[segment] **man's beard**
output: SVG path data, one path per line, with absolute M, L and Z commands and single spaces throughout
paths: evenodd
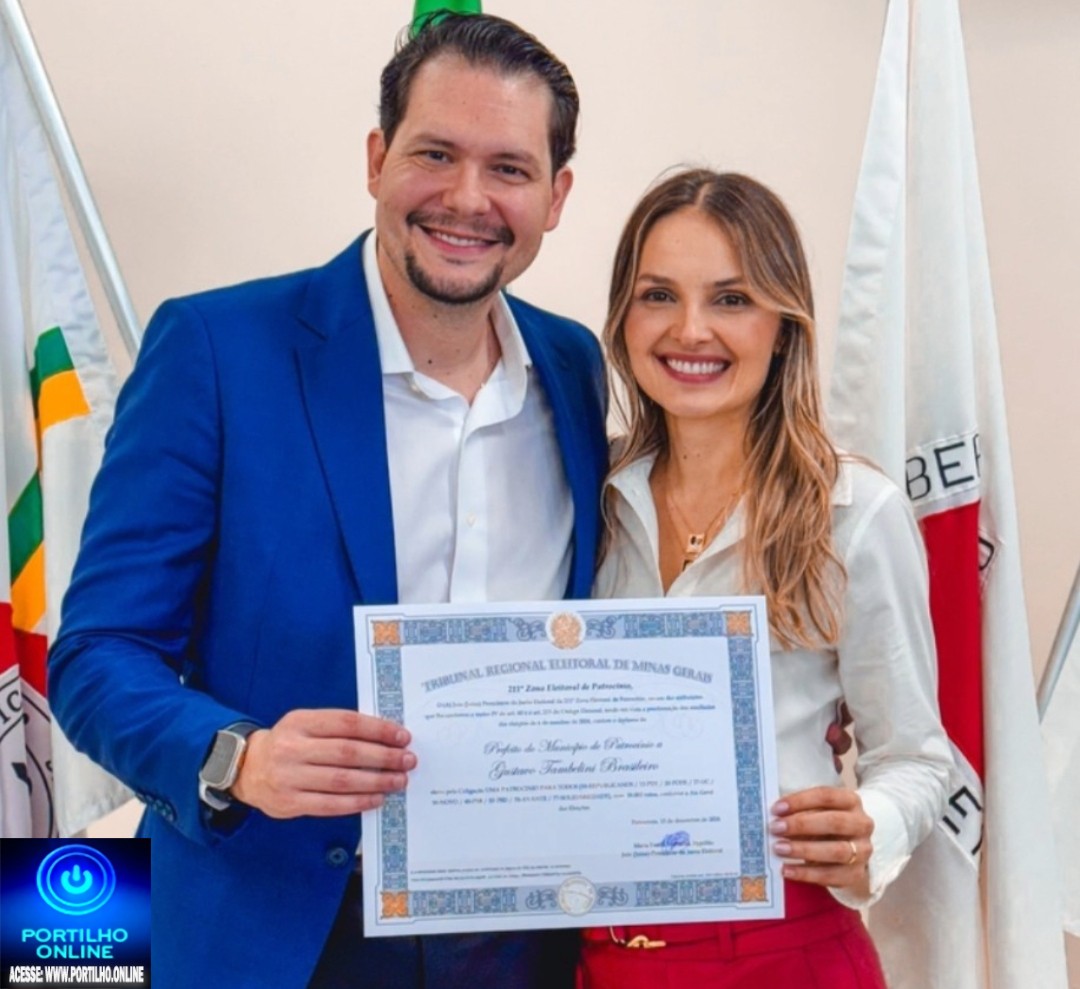
M 406 250 L 404 258 L 406 273 L 413 286 L 421 293 L 434 301 L 449 305 L 469 305 L 486 299 L 501 287 L 504 265 L 497 264 L 486 279 L 476 285 L 462 285 L 449 280 L 438 281 L 431 277 L 419 264 L 414 253 Z M 437 226 L 442 225 L 460 229 L 464 224 L 457 218 L 431 211 L 416 210 L 407 215 L 406 222 L 411 226 Z M 515 239 L 511 230 L 505 225 L 493 227 L 487 224 L 475 223 L 465 223 L 464 228 L 476 236 L 488 238 L 511 247 Z
M 473 285 L 461 285 L 448 280 L 439 281 L 431 277 L 420 265 L 411 251 L 407 251 L 404 257 L 406 272 L 411 283 L 422 294 L 439 303 L 464 306 L 478 302 L 488 297 L 500 288 L 504 265 L 496 265 L 485 280 Z

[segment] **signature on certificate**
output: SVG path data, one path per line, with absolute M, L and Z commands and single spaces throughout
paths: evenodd
M 691 843 L 690 834 L 685 831 L 676 831 L 665 836 L 659 843 L 659 847 L 666 849 L 673 849 L 681 847 L 689 847 Z

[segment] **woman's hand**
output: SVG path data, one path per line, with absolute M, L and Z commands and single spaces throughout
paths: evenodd
M 826 886 L 849 889 L 858 896 L 869 896 L 868 864 L 873 848 L 871 840 L 873 820 L 863 812 L 860 796 L 852 790 L 838 787 L 817 787 L 785 795 L 772 809 L 775 817 L 770 826 L 771 834 L 778 836 L 772 847 L 781 858 L 797 860 L 783 865 L 784 878 Z

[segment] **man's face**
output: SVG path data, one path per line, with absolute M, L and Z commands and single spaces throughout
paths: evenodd
M 375 199 L 380 269 L 393 300 L 395 291 L 417 292 L 428 299 L 447 305 L 466 305 L 484 300 L 523 272 L 537 255 L 543 234 L 556 226 L 573 177 L 566 167 L 553 177 L 548 138 L 553 99 L 543 80 L 530 73 L 505 76 L 446 55 L 424 64 L 415 76 L 404 116 L 388 148 L 380 129 L 368 136 L 368 187 Z

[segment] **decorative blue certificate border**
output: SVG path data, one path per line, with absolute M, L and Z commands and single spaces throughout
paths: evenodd
M 571 623 L 582 624 L 577 615 L 556 615 L 551 619 L 486 614 L 473 617 L 398 617 L 370 620 L 369 633 L 375 668 L 378 715 L 393 720 L 404 721 L 401 647 L 540 641 L 562 634 L 550 624 L 566 616 L 578 641 L 631 639 L 711 637 L 727 639 L 733 719 L 740 840 L 740 875 L 704 879 L 643 881 L 590 886 L 588 914 L 638 908 L 670 909 L 765 904 L 772 900 L 777 881 L 768 864 L 765 843 L 761 727 L 757 716 L 759 687 L 755 667 L 756 613 L 752 608 L 734 607 L 721 609 L 603 614 L 591 611 L 583 616 L 584 628 L 575 630 Z M 560 900 L 560 886 L 549 885 L 421 891 L 408 889 L 408 848 L 406 794 L 387 794 L 380 816 L 379 868 L 379 922 L 407 922 L 411 919 L 500 914 L 567 915 L 568 911 Z

